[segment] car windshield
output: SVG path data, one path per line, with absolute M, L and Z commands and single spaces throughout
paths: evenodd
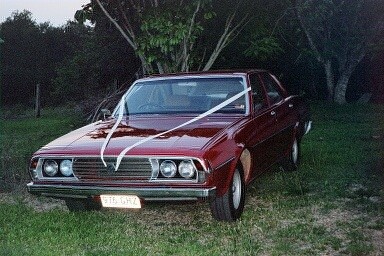
M 203 113 L 213 108 L 221 103 L 246 89 L 243 77 L 224 77 L 211 77 L 163 78 L 148 80 L 143 80 L 136 83 L 132 86 L 125 97 L 125 103 L 126 111 L 129 115 L 140 114 L 177 114 Z M 226 113 L 243 114 L 247 113 L 247 97 L 243 96 L 231 102 L 225 106 L 219 109 L 216 113 Z

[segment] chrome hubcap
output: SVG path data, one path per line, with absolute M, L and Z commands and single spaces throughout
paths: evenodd
M 239 207 L 241 198 L 241 178 L 240 173 L 236 170 L 233 177 L 232 189 L 233 201 L 233 205 L 236 210 Z
M 296 165 L 298 158 L 298 146 L 296 138 L 295 140 L 292 147 L 292 159 L 293 163 L 295 163 Z

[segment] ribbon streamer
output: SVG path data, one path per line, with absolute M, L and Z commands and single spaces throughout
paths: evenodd
M 104 159 L 104 152 L 113 134 L 122 120 L 124 112 L 124 98 L 123 96 L 119 103 L 119 112 L 118 117 L 114 125 L 110 131 L 109 132 L 101 148 L 100 155 L 102 161 L 105 167 L 107 167 L 107 165 Z
M 155 135 L 150 136 L 133 144 L 133 145 L 126 147 L 118 156 L 116 162 L 115 171 L 117 171 L 123 158 L 127 152 L 131 150 L 131 149 L 151 140 L 164 135 L 171 132 L 183 127 L 199 120 L 217 111 L 231 103 L 247 93 L 252 89 L 247 87 L 247 89 L 237 94 L 226 100 L 220 104 L 209 110 L 186 122 L 181 124 L 178 126 L 166 131 L 160 133 Z M 118 118 L 115 124 L 107 136 L 105 140 L 101 149 L 101 158 L 105 168 L 107 165 L 104 160 L 104 151 L 110 140 L 112 135 L 121 121 L 123 117 L 124 96 L 119 104 L 120 104 L 120 109 Z

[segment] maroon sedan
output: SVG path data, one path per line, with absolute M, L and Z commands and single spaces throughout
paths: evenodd
M 175 74 L 149 77 L 137 80 L 122 98 L 112 115 L 61 137 L 38 150 L 33 156 L 30 167 L 31 182 L 27 186 L 29 192 L 33 194 L 60 198 L 64 199 L 70 211 L 101 209 L 101 207 L 140 208 L 144 202 L 155 200 L 169 201 L 174 200 L 209 200 L 212 214 L 215 219 L 229 221 L 237 220 L 243 211 L 245 196 L 245 187 L 261 174 L 277 163 L 287 170 L 297 169 L 300 153 L 300 142 L 304 134 L 310 130 L 311 123 L 307 106 L 300 96 L 289 96 L 277 79 L 267 71 L 259 70 L 246 70 Z

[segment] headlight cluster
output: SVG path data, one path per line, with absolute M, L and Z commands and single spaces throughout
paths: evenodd
M 186 179 L 190 179 L 195 177 L 197 171 L 193 161 L 189 160 L 176 161 L 172 160 L 163 160 L 160 165 L 160 172 L 163 177 L 168 178 L 180 177 L 180 176 Z
M 68 159 L 58 160 L 48 159 L 44 161 L 43 168 L 43 176 L 50 177 L 69 177 L 73 176 L 72 162 L 73 161 Z

